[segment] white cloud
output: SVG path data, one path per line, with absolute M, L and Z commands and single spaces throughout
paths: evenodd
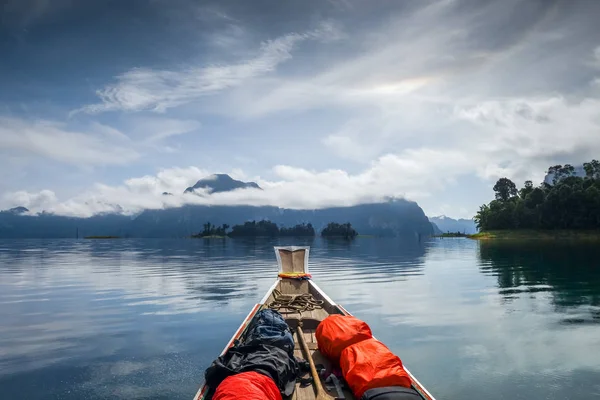
M 229 51 L 233 48 L 238 46 L 242 43 L 244 38 L 247 34 L 246 30 L 237 24 L 233 23 L 228 23 L 225 28 L 219 31 L 211 33 L 208 37 L 208 42 L 211 46 Z
M 43 190 L 37 193 L 31 193 L 24 191 L 19 191 L 6 194 L 4 197 L 5 202 L 11 206 L 20 206 L 25 207 L 31 210 L 38 210 L 40 211 L 45 209 L 54 207 L 58 202 L 58 200 L 54 192 L 49 190 Z
M 514 9 L 522 7 L 522 2 L 513 0 L 506 2 L 493 2 L 466 10 L 459 2 L 445 1 L 424 6 L 413 12 L 390 16 L 390 24 L 381 24 L 368 35 L 354 34 L 356 52 L 336 54 L 329 63 L 306 76 L 259 79 L 234 91 L 222 100 L 236 107 L 223 107 L 221 102 L 214 109 L 229 116 L 264 119 L 282 112 L 297 113 L 308 110 L 327 110 L 341 114 L 338 130 L 322 132 L 321 142 L 337 155 L 359 162 L 365 162 L 389 153 L 396 154 L 410 148 L 441 148 L 460 152 L 470 159 L 481 177 L 488 179 L 514 172 L 541 173 L 552 160 L 570 158 L 570 162 L 581 162 L 597 148 L 595 136 L 598 96 L 581 97 L 581 83 L 590 81 L 578 77 L 593 76 L 586 68 L 595 44 L 582 44 L 577 34 L 565 35 L 552 21 L 550 8 L 533 12 L 536 6 L 526 10 L 518 17 L 528 21 L 508 34 L 504 28 Z M 512 125 L 501 128 L 488 121 L 469 119 L 464 112 L 472 112 L 479 107 L 507 108 L 499 118 L 510 118 Z M 579 12 L 560 17 L 565 25 L 577 30 L 586 26 Z M 537 108 L 538 120 L 529 122 L 520 106 Z M 600 57 L 600 49 L 595 49 L 595 57 Z M 460 115 L 456 115 L 456 109 L 465 111 Z M 542 140 L 545 134 L 553 140 Z M 252 96 L 260 89 L 261 96 Z
M 69 129 L 63 124 L 52 121 L 40 120 L 27 121 L 15 118 L 0 117 L 0 151 L 28 154 L 51 159 L 65 163 L 77 165 L 95 165 L 126 164 L 139 157 L 138 152 L 134 150 L 131 143 L 127 137 L 115 129 L 98 124 L 92 124 L 86 132 Z
M 575 102 L 570 102 L 561 97 L 553 98 L 511 99 L 500 101 L 487 101 L 471 106 L 456 107 L 456 116 L 475 125 L 477 134 L 469 135 L 467 151 L 477 154 L 488 162 L 479 165 L 478 174 L 485 178 L 497 178 L 501 176 L 508 176 L 522 180 L 534 178 L 541 180 L 545 170 L 554 161 L 569 162 L 573 164 L 580 164 L 597 156 L 600 151 L 600 141 L 598 137 L 600 126 L 600 100 L 591 99 Z M 473 161 L 477 168 L 477 156 Z
M 579 164 L 596 157 L 600 152 L 600 99 L 568 100 L 563 97 L 534 97 L 458 102 L 453 106 L 439 107 L 429 113 L 430 118 L 412 120 L 379 112 L 376 118 L 357 119 L 358 123 L 350 129 L 345 128 L 322 140 L 335 153 L 361 162 L 388 154 L 391 150 L 408 146 L 407 150 L 396 154 L 408 154 L 420 143 L 420 153 L 431 150 L 438 159 L 435 163 L 436 168 L 429 168 L 432 157 L 414 157 L 415 168 L 423 172 L 442 176 L 449 182 L 467 174 L 475 174 L 484 180 L 491 181 L 506 176 L 520 183 L 525 180 L 541 181 L 548 166 L 557 162 Z M 432 195 L 439 192 L 439 187 L 430 187 L 426 190 Z M 467 165 L 462 164 L 463 160 L 468 160 Z M 433 180 L 428 175 L 424 180 Z
M 34 158 L 44 158 L 79 167 L 110 165 L 127 165 L 137 160 L 150 150 L 165 152 L 175 152 L 173 148 L 165 145 L 165 141 L 176 136 L 197 131 L 201 126 L 200 122 L 190 119 L 180 119 L 152 116 L 126 119 L 124 124 L 127 134 L 116 128 L 93 121 L 76 127 L 73 121 L 63 123 L 52 120 L 29 120 L 22 118 L 0 117 L 0 152 L 12 157 L 19 156 Z
M 134 119 L 132 123 L 131 134 L 137 136 L 142 137 L 143 142 L 147 144 L 155 144 L 163 141 L 168 138 L 197 131 L 201 128 L 200 122 L 193 120 L 186 120 L 166 118 L 146 117 L 142 119 L 138 118 Z
M 432 173 L 450 161 L 453 166 L 453 174 L 467 173 L 471 162 L 459 153 L 423 149 L 409 150 L 402 154 L 384 156 L 371 163 L 363 172 L 354 175 L 342 170 L 313 171 L 282 165 L 273 168 L 276 180 L 254 179 L 264 190 L 247 189 L 209 195 L 183 194 L 184 189 L 210 173 L 195 167 L 164 169 L 155 176 L 146 176 L 126 180 L 122 185 L 116 186 L 97 184 L 85 193 L 62 202 L 53 197 L 42 203 L 28 202 L 32 212 L 48 211 L 63 215 L 88 216 L 103 212 L 121 212 L 132 214 L 145 209 L 156 209 L 181 206 L 185 204 L 266 205 L 300 209 L 312 209 L 333 206 L 348 206 L 368 202 L 378 202 L 390 197 L 405 197 L 416 199 L 428 195 L 428 187 L 441 188 L 452 182 L 443 175 Z M 34 193 L 19 192 L 5 196 L 6 206 L 22 205 L 18 201 L 39 195 Z M 243 178 L 243 171 L 235 170 L 232 175 Z M 162 192 L 170 192 L 173 196 L 163 196 Z
M 590 99 L 571 103 L 562 97 L 549 98 L 526 98 L 488 101 L 455 105 L 447 117 L 462 129 L 446 131 L 444 139 L 437 139 L 437 143 L 418 148 L 412 147 L 396 153 L 384 153 L 366 165 L 362 171 L 352 174 L 339 168 L 317 171 L 285 165 L 275 166 L 272 171 L 274 179 L 254 178 L 264 190 L 243 190 L 206 196 L 182 195 L 184 189 L 210 173 L 194 167 L 163 169 L 156 175 L 130 179 L 118 186 L 97 184 L 86 193 L 65 201 L 55 200 L 53 204 L 38 204 L 32 211 L 48 210 L 61 214 L 85 216 L 100 212 L 116 212 L 135 213 L 141 210 L 180 206 L 184 204 L 265 205 L 309 209 L 382 201 L 390 197 L 405 197 L 412 200 L 422 201 L 441 193 L 462 177 L 476 173 L 481 179 L 492 180 L 505 175 L 519 182 L 529 179 L 540 182 L 547 166 L 558 160 L 577 164 L 596 157 L 600 152 L 600 101 Z M 234 175 L 247 179 L 243 171 L 236 170 Z M 164 191 L 173 193 L 173 196 L 161 196 Z M 471 214 L 466 210 L 461 210 L 461 215 Z M 22 205 L 12 201 L 11 206 Z
M 125 111 L 135 111 L 150 110 L 158 112 L 197 100 L 205 95 L 213 94 L 226 89 L 235 87 L 252 78 L 272 72 L 282 63 L 292 58 L 291 50 L 302 41 L 311 40 L 331 40 L 340 37 L 334 24 L 325 21 L 317 29 L 303 33 L 292 33 L 261 43 L 257 56 L 238 63 L 206 66 L 194 66 L 179 70 L 157 70 L 146 68 L 138 68 L 128 71 L 117 77 L 117 83 L 96 91 L 102 103 L 87 106 L 75 112 L 83 111 L 93 113 L 118 110 Z
M 337 24 L 329 21 L 306 33 L 291 33 L 260 44 L 253 55 L 238 62 L 209 65 L 192 65 L 179 69 L 138 68 L 125 72 L 99 91 L 100 102 L 81 109 L 91 114 L 109 111 L 167 111 L 193 102 L 192 107 L 179 107 L 177 115 L 207 116 L 204 128 L 210 134 L 210 117 L 225 117 L 235 130 L 248 121 L 255 125 L 251 131 L 277 132 L 277 140 L 291 139 L 279 126 L 305 126 L 315 146 L 322 146 L 317 153 L 345 158 L 338 169 L 311 171 L 306 164 L 276 166 L 271 180 L 256 179 L 266 190 L 221 194 L 205 198 L 179 196 L 190 179 L 183 170 L 174 172 L 170 184 L 159 175 L 130 179 L 119 187 L 99 185 L 80 198 L 61 203 L 63 213 L 75 208 L 81 215 L 120 203 L 127 212 L 194 202 L 237 204 L 270 204 L 288 207 L 320 207 L 378 200 L 388 196 L 405 196 L 417 200 L 443 197 L 456 210 L 466 207 L 473 212 L 475 204 L 453 204 L 445 190 L 466 174 L 484 185 L 503 175 L 520 182 L 526 179 L 541 180 L 544 170 L 553 163 L 581 163 L 599 154 L 600 97 L 589 84 L 598 81 L 596 66 L 600 65 L 600 47 L 588 33 L 591 13 L 561 12 L 561 3 L 551 7 L 538 3 L 510 0 L 501 2 L 481 2 L 466 8 L 462 1 L 422 2 L 376 21 L 366 19 L 359 24 L 347 23 L 343 36 Z M 127 135 L 164 152 L 176 151 L 177 146 L 164 146 L 163 140 L 198 129 L 198 122 L 165 120 L 160 130 L 152 120 L 133 129 Z M 244 49 L 223 55 L 231 59 L 250 52 L 246 37 L 256 32 L 223 14 L 221 19 L 232 25 L 212 36 L 212 47 Z M 253 149 L 228 149 L 233 161 L 253 154 Z M 97 133 L 119 144 L 119 132 L 98 129 Z M 159 194 L 163 191 L 176 192 L 174 197 L 164 200 Z M 320 165 L 330 166 L 339 159 L 317 160 Z M 283 155 L 269 164 L 288 164 Z M 297 50 L 310 41 L 310 53 Z M 60 158 L 64 155 L 53 148 L 51 157 Z M 335 46 L 322 45 L 329 40 L 338 40 Z M 51 150 L 35 148 L 41 155 Z M 252 168 L 266 167 L 258 161 Z M 304 159 L 314 161 L 311 153 Z M 200 101 L 211 94 L 210 101 Z M 95 147 L 85 142 L 83 147 Z
M 143 177 L 127 179 L 124 183 L 126 188 L 131 191 L 139 194 L 158 195 L 164 192 L 175 193 L 180 193 L 188 187 L 192 186 L 196 181 L 205 176 L 209 175 L 209 172 L 195 167 L 190 167 L 186 168 L 170 168 L 159 171 L 156 176 L 147 175 Z

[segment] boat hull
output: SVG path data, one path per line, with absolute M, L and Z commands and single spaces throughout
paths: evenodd
M 302 313 L 301 317 L 321 320 L 332 314 L 351 315 L 344 307 L 336 303 L 312 280 L 304 280 L 300 281 L 279 278 L 271 287 L 261 301 L 254 306 L 238 328 L 221 353 L 223 354 L 239 339 L 243 337 L 250 321 L 260 310 L 267 307 L 273 299 L 273 293 L 275 289 L 284 294 L 294 294 L 311 293 L 316 300 L 323 300 L 323 309 Z M 311 345 L 312 356 L 316 363 L 327 365 L 328 361 L 318 351 L 314 334 L 314 329 L 306 329 L 304 333 L 304 340 Z M 291 399 L 298 400 L 311 400 L 316 398 L 312 386 L 302 388 L 298 385 Z M 435 400 L 435 399 L 405 366 L 406 371 L 411 378 L 413 388 L 426 400 Z M 193 400 L 209 400 L 211 393 L 210 387 L 204 385 L 197 393 Z M 298 311 L 288 312 L 282 311 L 283 317 L 299 317 Z M 304 358 L 295 336 L 297 357 Z M 346 399 L 354 399 L 352 393 L 346 390 L 344 394 Z

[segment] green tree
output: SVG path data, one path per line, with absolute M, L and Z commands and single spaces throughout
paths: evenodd
M 212 234 L 214 227 L 210 222 L 206 222 L 208 223 L 203 224 L 203 230 L 201 234 L 203 236 L 209 236 Z
M 599 161 L 594 159 L 588 163 L 584 163 L 583 166 L 587 178 L 594 179 L 600 179 L 600 163 Z
M 558 182 L 559 178 L 560 170 L 562 169 L 562 165 L 556 165 L 548 168 L 547 173 L 547 175 L 551 175 L 552 177 L 553 184 L 555 184 Z
M 518 192 L 515 184 L 510 179 L 506 178 L 500 178 L 496 183 L 493 188 L 497 200 L 508 201 L 512 197 L 516 196 Z
M 481 231 L 489 229 L 488 219 L 490 211 L 490 207 L 486 204 L 482 205 L 481 205 L 479 210 L 476 215 L 475 214 L 474 220 L 479 231 L 480 230 Z
M 534 190 L 533 183 L 531 180 L 527 180 L 526 182 L 525 180 L 524 186 L 523 188 L 519 190 L 519 195 L 521 199 L 524 199 Z
M 547 173 L 552 175 L 552 180 L 554 186 L 559 182 L 564 179 L 575 174 L 575 168 L 569 164 L 565 164 L 564 166 L 560 165 L 556 165 L 549 168 Z
M 246 222 L 242 225 L 236 225 L 232 227 L 232 231 L 228 235 L 231 237 L 277 237 L 279 234 L 279 230 L 278 226 L 274 223 L 266 220 L 262 220 L 258 222 L 254 221 L 250 221 Z
M 281 236 L 298 237 L 311 237 L 315 236 L 315 231 L 311 223 L 306 224 L 302 223 L 304 224 L 299 224 L 293 227 L 289 228 L 282 227 L 279 231 Z
M 526 207 L 532 209 L 536 208 L 538 206 L 544 202 L 544 191 L 540 188 L 534 188 L 524 199 Z
M 353 239 L 358 235 L 357 231 L 353 229 L 350 223 L 342 224 L 335 223 L 331 222 L 321 232 L 321 236 L 326 237 L 341 237 L 347 239 Z
M 594 186 L 590 186 L 585 190 L 584 194 L 585 204 L 587 212 L 588 223 L 588 227 L 600 227 L 600 188 Z
M 479 230 L 523 229 L 528 228 L 559 229 L 600 229 L 600 162 L 593 160 L 584 164 L 585 178 L 576 176 L 574 167 L 570 164 L 550 166 L 548 173 L 554 184 L 543 182 L 538 187 L 534 187 L 531 181 L 526 181 L 516 197 L 517 190 L 514 184 L 507 178 L 499 179 L 494 188 L 495 200 L 481 206 L 475 218 Z

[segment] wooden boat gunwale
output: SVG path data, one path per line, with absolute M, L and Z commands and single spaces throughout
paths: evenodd
M 283 280 L 290 280 L 287 278 L 278 277 L 268 290 L 259 303 L 256 303 L 242 322 L 219 355 L 223 355 L 234 344 L 236 340 L 243 336 L 249 323 L 259 310 L 267 306 L 269 298 L 273 295 L 274 290 L 278 288 Z M 284 262 L 281 258 L 280 251 L 297 252 L 304 251 L 304 262 L 302 266 L 302 271 L 308 273 L 308 267 L 309 247 L 301 246 L 289 246 L 283 247 L 277 246 L 274 247 L 279 267 L 279 273 L 292 271 L 285 271 Z M 309 288 L 309 293 L 311 288 L 316 292 L 330 309 L 334 309 L 338 313 L 344 315 L 353 315 L 343 307 L 335 302 L 311 279 L 305 281 Z M 404 368 L 412 380 L 413 387 L 421 396 L 425 400 L 436 400 L 410 371 L 405 365 Z M 206 396 L 209 392 L 209 387 L 204 383 L 194 396 L 194 400 L 207 400 Z M 327 312 L 330 316 L 333 313 Z

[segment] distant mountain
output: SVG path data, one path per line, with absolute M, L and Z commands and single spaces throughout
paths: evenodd
M 459 232 L 469 234 L 477 233 L 477 228 L 475 222 L 471 219 L 454 219 L 444 216 L 438 216 L 436 217 L 429 217 L 429 221 L 435 224 L 439 229 L 442 233 L 451 232 Z
M 240 224 L 246 221 L 267 219 L 281 226 L 289 227 L 301 223 L 311 223 L 318 232 L 330 222 L 349 223 L 361 234 L 366 235 L 420 238 L 433 235 L 433 227 L 419 206 L 414 202 L 403 200 L 398 200 L 391 202 L 359 205 L 350 207 L 338 207 L 315 210 L 294 210 L 268 206 L 211 206 L 191 205 L 175 208 L 156 210 L 146 210 L 134 218 L 116 214 L 98 215 L 88 218 L 75 218 L 44 214 L 37 216 L 19 215 L 8 212 L 0 212 L 0 238 L 38 238 L 75 237 L 77 231 L 80 237 L 93 235 L 129 237 L 184 237 L 201 231 L 204 223 L 209 222 L 220 225 L 225 223 L 231 225 Z
M 47 213 L 43 213 L 39 215 L 35 216 L 16 214 L 9 211 L 2 211 L 0 214 L 0 238 L 71 238 L 97 235 L 100 236 L 116 236 L 125 237 L 130 236 L 129 228 L 132 220 L 130 217 L 117 214 L 110 214 L 98 215 L 88 218 L 78 218 L 59 216 Z
M 311 223 L 318 232 L 330 222 L 350 223 L 360 234 L 382 236 L 403 236 L 420 237 L 433 235 L 433 229 L 421 208 L 414 202 L 403 200 L 397 200 L 392 202 L 358 205 L 350 207 L 337 207 L 315 210 L 296 210 L 267 206 L 194 206 L 190 205 L 178 208 L 145 211 L 132 221 L 131 230 L 133 237 L 178 237 L 190 235 L 201 231 L 203 223 L 210 222 L 217 225 L 225 224 L 234 225 L 247 221 L 267 219 L 281 226 L 289 227 L 302 223 Z
M 186 189 L 183 193 L 192 193 L 197 189 L 208 189 L 209 193 L 214 193 L 231 191 L 236 189 L 251 188 L 262 189 L 254 182 L 245 182 L 233 179 L 228 174 L 215 174 L 197 181 L 195 185 Z
M 26 208 L 21 206 L 17 207 L 15 207 L 8 210 L 7 211 L 7 212 L 18 215 L 23 214 L 28 212 L 30 211 Z
M 297 210 L 268 206 L 251 206 L 187 205 L 182 207 L 152 210 L 146 210 L 134 217 L 117 214 L 106 214 L 85 218 L 66 217 L 45 213 L 36 216 L 26 215 L 11 210 L 0 212 L 0 238 L 51 238 L 95 236 L 145 237 L 187 237 L 202 230 L 203 225 L 207 222 L 217 225 L 227 224 L 231 226 L 249 221 L 266 219 L 282 226 L 289 227 L 304 223 L 311 223 L 318 232 L 330 222 L 344 223 L 349 222 L 361 235 L 387 236 L 420 238 L 432 235 L 435 230 L 417 203 L 405 200 L 394 200 L 382 203 L 364 204 L 348 207 L 335 207 L 313 210 Z M 221 192 L 243 188 L 260 188 L 256 183 L 237 181 L 226 175 L 215 175 L 199 181 L 192 187 L 185 190 L 189 193 L 199 188 L 210 189 L 212 193 Z
M 433 230 L 433 234 L 436 235 L 440 235 L 444 233 L 434 222 L 430 222 L 432 226 Z

